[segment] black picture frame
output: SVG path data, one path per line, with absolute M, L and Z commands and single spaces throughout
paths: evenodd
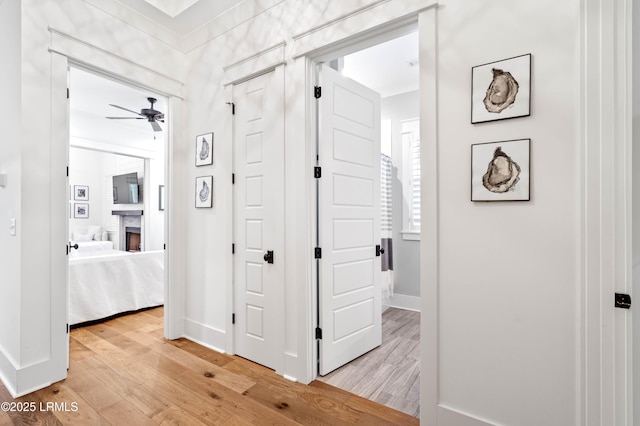
M 531 139 L 520 139 L 481 143 L 471 145 L 471 201 L 530 201 L 531 195 Z
M 531 112 L 531 84 L 532 56 L 530 53 L 472 67 L 471 90 L 471 123 L 473 124 L 529 116 Z
M 204 134 L 196 136 L 195 157 L 195 163 L 196 167 L 201 166 L 209 165 L 213 164 L 213 152 L 214 132 Z
M 195 208 L 213 208 L 212 198 L 213 200 L 213 176 L 200 176 L 196 177 L 195 192 Z

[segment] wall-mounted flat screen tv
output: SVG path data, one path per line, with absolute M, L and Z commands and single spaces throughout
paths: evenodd
M 137 204 L 143 201 L 140 192 L 137 172 L 133 172 L 127 174 L 117 175 L 113 176 L 113 204 Z

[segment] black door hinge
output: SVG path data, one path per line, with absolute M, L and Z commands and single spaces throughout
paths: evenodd
M 321 86 L 314 86 L 314 96 L 317 100 L 318 99 L 320 98 L 322 93 L 321 88 Z
M 232 110 L 232 115 L 235 115 L 235 104 L 231 102 L 226 102 L 226 104 L 231 106 Z
M 232 184 L 235 184 L 235 175 L 236 174 L 232 173 Z
M 321 259 L 322 255 L 322 251 L 320 247 L 316 247 L 314 251 L 315 260 L 316 259 Z
M 322 340 L 322 329 L 320 327 L 316 327 L 315 332 L 315 338 L 319 340 Z
M 66 170 L 66 176 L 69 177 L 69 168 L 67 165 Z
M 321 178 L 321 167 L 317 166 L 315 167 L 314 168 L 314 178 Z
M 232 243 L 232 254 L 235 254 L 235 245 L 236 244 Z
M 70 327 L 68 323 L 66 325 L 66 333 L 68 334 L 70 330 Z
M 615 293 L 615 307 L 625 309 L 630 309 L 631 305 L 631 296 L 628 294 Z
M 235 324 L 235 313 L 232 313 L 232 324 Z
M 70 89 L 68 88 L 67 87 L 66 94 L 67 99 L 70 99 Z
M 166 250 L 166 243 L 163 244 L 163 249 Z

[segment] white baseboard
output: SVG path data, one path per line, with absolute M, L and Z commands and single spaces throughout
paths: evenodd
M 421 301 L 420 297 L 399 294 L 395 294 L 393 297 L 385 301 L 383 305 L 390 307 L 408 310 L 420 312 L 421 310 Z
M 0 349 L 0 379 L 9 392 L 13 398 L 17 398 L 17 369 L 14 365 L 10 358 L 6 355 L 2 349 Z
M 495 424 L 482 420 L 470 415 L 451 408 L 440 405 L 437 406 L 437 420 L 436 424 L 444 426 L 495 426 Z
M 17 398 L 41 389 L 66 378 L 66 368 L 55 366 L 52 360 L 47 360 L 24 367 L 20 368 L 16 367 L 12 361 L 8 358 L 4 352 L 0 350 L 0 379 L 13 398 Z
M 221 353 L 226 353 L 225 349 L 226 336 L 225 332 L 189 319 L 184 318 L 184 337 L 197 343 Z

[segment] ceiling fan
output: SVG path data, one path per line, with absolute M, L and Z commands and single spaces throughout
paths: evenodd
M 105 117 L 108 119 L 146 119 L 150 123 L 152 127 L 155 132 L 162 131 L 162 129 L 158 123 L 158 121 L 164 123 L 164 114 L 161 112 L 154 109 L 153 106 L 157 101 L 157 99 L 152 97 L 148 97 L 147 99 L 151 104 L 150 108 L 145 108 L 138 112 L 128 109 L 118 105 L 113 104 L 109 104 L 110 106 L 124 110 L 130 112 L 139 116 L 140 117 Z

